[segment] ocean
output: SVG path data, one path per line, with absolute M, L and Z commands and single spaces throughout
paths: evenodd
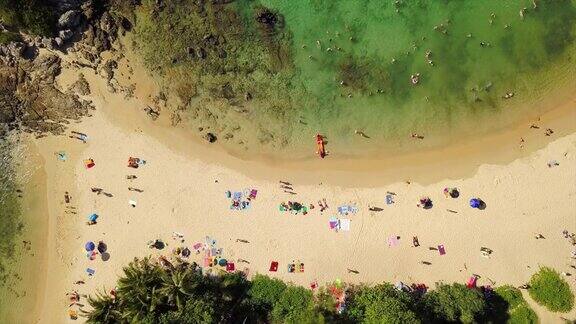
M 538 116 L 544 109 L 533 104 L 553 94 L 553 90 L 574 81 L 576 0 L 532 0 L 454 0 L 432 1 L 425 0 L 395 1 L 367 0 L 270 0 L 252 1 L 236 1 L 237 10 L 244 13 L 246 24 L 252 26 L 255 8 L 263 6 L 278 14 L 280 26 L 289 34 L 291 63 L 286 64 L 293 72 L 287 80 L 292 108 L 277 131 L 284 133 L 287 148 L 313 143 L 310 139 L 318 132 L 328 136 L 332 144 L 353 155 L 364 150 L 388 147 L 400 150 L 413 133 L 427 137 L 435 145 L 444 145 L 455 137 L 478 136 L 505 127 L 526 116 Z M 370 145 L 358 147 L 356 129 L 370 138 Z M 267 103 L 271 110 L 280 105 L 272 95 Z M 266 113 L 263 118 L 260 124 L 266 124 Z

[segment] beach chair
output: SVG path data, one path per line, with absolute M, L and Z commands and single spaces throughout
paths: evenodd
M 249 197 L 251 199 L 255 199 L 257 195 L 257 191 L 258 192 L 256 189 L 252 189 L 250 192 Z
M 444 245 L 438 245 L 438 250 L 440 255 L 445 255 L 446 253 Z
M 294 273 L 296 269 L 296 265 L 292 263 L 293 264 L 288 264 L 287 269 L 289 274 L 290 273 Z
M 269 270 L 271 272 L 276 272 L 278 269 L 278 265 L 279 265 L 277 261 L 272 261 L 270 265 Z

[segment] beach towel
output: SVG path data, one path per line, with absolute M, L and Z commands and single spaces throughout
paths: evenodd
M 231 198 L 232 195 L 231 191 L 226 191 L 226 193 L 225 193 L 227 198 Z
M 136 207 L 137 203 L 135 202 L 137 201 L 131 200 L 128 201 L 129 205 L 131 205 L 132 207 Z
M 93 213 L 94 214 L 91 214 L 88 218 L 90 222 L 96 222 L 96 221 L 99 216 L 97 214 Z
M 250 192 L 250 196 L 249 194 L 250 199 L 255 199 L 257 195 L 257 191 L 258 192 L 256 189 L 252 189 Z
M 341 231 L 350 231 L 350 219 L 340 219 L 339 222 L 339 227 Z
M 444 245 L 438 245 L 438 250 L 440 255 L 445 255 L 446 253 Z
M 89 276 L 93 276 L 95 274 L 95 270 L 90 268 L 87 268 L 86 271 Z
M 207 267 L 211 266 L 211 257 L 206 257 L 203 259 L 203 263 L 204 267 Z
M 234 192 L 233 196 L 233 200 L 238 201 L 240 201 L 242 197 L 242 193 L 240 192 Z
M 396 235 L 393 235 L 388 238 L 388 246 L 390 247 L 394 247 L 398 245 L 399 243 L 399 241 Z
M 338 212 L 342 215 L 347 214 L 348 212 L 348 206 L 346 205 L 342 205 L 344 206 L 339 206 L 338 208 Z
M 233 263 L 227 263 L 226 267 L 226 271 L 230 272 L 234 272 L 235 270 L 235 264 Z
M 333 230 L 338 228 L 338 223 L 339 225 L 338 219 L 335 217 L 331 217 L 329 220 L 329 227 L 332 231 Z
M 201 249 L 199 248 L 201 248 L 203 244 L 199 242 L 193 245 L 193 249 L 197 251 Z
M 274 261 L 272 261 L 270 265 L 269 270 L 271 272 L 276 272 L 278 269 L 278 264 L 279 266 L 278 262 Z

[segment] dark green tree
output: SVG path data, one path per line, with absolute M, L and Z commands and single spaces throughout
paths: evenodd
M 475 288 L 471 289 L 462 284 L 455 283 L 451 285 L 443 284 L 437 285 L 436 289 L 429 292 L 424 296 L 425 307 L 428 311 L 430 316 L 441 322 L 449 321 L 450 322 L 459 321 L 465 323 L 472 323 L 478 318 L 484 315 L 486 308 L 486 302 L 480 290 Z
M 148 257 L 143 259 L 136 259 L 123 269 L 125 275 L 118 280 L 118 287 L 117 294 L 121 303 L 122 317 L 130 321 L 138 321 L 155 312 L 158 306 L 162 306 L 161 300 L 162 298 L 158 291 L 162 284 L 162 275 L 164 270 L 150 261 Z
M 117 323 L 121 321 L 122 316 L 119 305 L 116 300 L 109 295 L 105 293 L 96 293 L 96 295 L 88 297 L 88 302 L 92 309 L 90 312 L 85 312 L 86 318 L 87 318 L 86 323 L 100 324 Z

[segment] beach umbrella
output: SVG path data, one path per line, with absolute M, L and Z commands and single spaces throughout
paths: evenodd
M 225 259 L 220 259 L 218 262 L 219 265 L 222 266 L 226 266 L 227 264 L 227 260 Z
M 99 216 L 96 214 L 94 213 L 90 215 L 88 219 L 89 219 L 90 222 L 96 222 L 96 221 Z
M 100 241 L 98 244 L 97 249 L 100 253 L 103 253 L 107 251 L 107 246 L 104 242 Z
M 95 242 L 90 241 L 86 243 L 85 246 L 86 251 L 89 251 L 87 252 L 93 251 L 96 247 L 94 243 Z
M 472 198 L 470 201 L 470 206 L 473 208 L 479 208 L 481 206 L 481 202 L 480 200 L 476 198 Z

